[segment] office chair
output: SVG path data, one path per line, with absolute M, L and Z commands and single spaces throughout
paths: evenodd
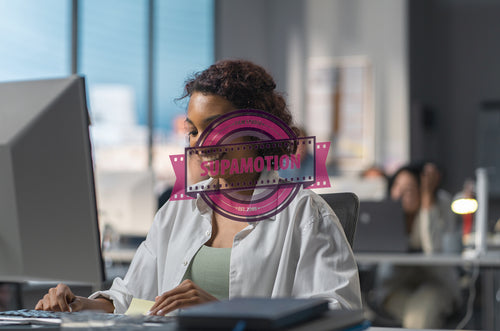
M 355 232 L 359 215 L 359 200 L 356 194 L 349 192 L 344 192 L 340 193 L 320 194 L 320 195 L 329 205 L 337 215 L 342 226 L 347 239 L 352 249 Z M 401 324 L 389 318 L 381 311 L 373 308 L 373 304 L 367 301 L 366 295 L 373 286 L 374 276 L 374 269 L 371 265 L 367 270 L 359 270 L 361 285 L 363 305 L 368 310 L 370 315 L 369 318 L 374 325 L 389 327 L 401 327 Z
M 357 222 L 359 214 L 359 200 L 355 193 L 349 192 L 343 192 L 339 193 L 322 194 L 320 195 L 329 205 L 333 210 L 338 217 L 342 226 L 347 239 L 351 247 L 353 247 L 354 235 L 356 230 Z

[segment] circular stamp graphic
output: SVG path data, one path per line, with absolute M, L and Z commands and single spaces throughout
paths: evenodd
M 300 185 L 281 179 L 271 171 L 280 169 L 280 158 L 284 164 L 287 159 L 290 164 L 290 158 L 296 148 L 297 138 L 296 133 L 280 119 L 267 112 L 258 110 L 244 109 L 222 115 L 210 123 L 198 140 L 196 146 L 186 152 L 197 154 L 202 160 L 200 168 L 201 174 L 209 175 L 213 178 L 229 175 L 239 174 L 241 178 L 255 178 L 252 180 L 222 184 L 213 179 L 208 185 L 201 187 L 187 187 L 188 191 L 199 193 L 202 199 L 216 212 L 230 219 L 237 221 L 251 222 L 269 218 L 283 210 L 292 200 L 300 189 Z M 249 190 L 253 190 L 253 194 L 244 194 Z
M 181 179 L 184 183 L 182 190 L 174 188 L 174 200 L 199 196 L 217 213 L 235 221 L 251 222 L 271 218 L 289 205 L 303 185 L 308 186 L 321 185 L 316 180 L 316 168 L 314 164 L 307 174 L 283 176 L 278 175 L 283 170 L 299 170 L 301 166 L 301 156 L 296 152 L 301 148 L 310 148 L 315 159 L 316 146 L 315 137 L 297 137 L 296 133 L 280 119 L 269 113 L 261 110 L 244 109 L 235 111 L 219 116 L 208 125 L 198 139 L 195 146 L 186 148 L 183 156 L 170 156 L 175 170 L 176 166 L 175 161 L 182 161 L 184 166 L 183 173 L 176 171 L 177 179 L 176 186 Z M 187 179 L 193 173 L 195 178 L 210 177 L 210 179 L 188 186 Z M 189 165 L 190 160 L 197 159 L 194 167 Z

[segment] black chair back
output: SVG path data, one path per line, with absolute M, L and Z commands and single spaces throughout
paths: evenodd
M 355 232 L 359 215 L 359 200 L 356 194 L 349 192 L 343 192 L 341 193 L 336 193 L 322 194 L 320 195 L 329 205 L 335 213 L 339 219 L 342 226 L 347 239 L 352 249 L 353 245 Z

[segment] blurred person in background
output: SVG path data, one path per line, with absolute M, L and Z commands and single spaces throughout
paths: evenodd
M 460 302 L 458 275 L 458 269 L 451 267 L 405 267 L 386 264 L 381 264 L 377 270 L 376 289 L 376 295 L 378 303 L 405 328 L 442 328 L 445 324 L 447 317 L 451 315 Z M 391 199 L 401 201 L 404 212 L 410 248 L 411 252 L 421 252 L 425 254 L 448 253 L 458 253 L 460 249 L 460 237 L 454 215 L 451 210 L 451 195 L 440 189 L 442 174 L 435 164 L 427 162 L 409 164 L 399 169 L 389 180 L 389 195 Z
M 372 165 L 361 172 L 360 175 L 361 178 L 366 179 L 381 178 L 385 180 L 387 180 L 387 176 L 384 170 L 380 167 L 376 165 Z
M 429 254 L 456 251 L 457 247 L 453 240 L 460 239 L 456 236 L 457 230 L 455 217 L 450 208 L 452 198 L 450 194 L 440 188 L 442 173 L 434 163 L 413 163 L 400 168 L 389 180 L 389 194 L 390 198 L 401 202 L 406 218 L 406 226 L 409 236 L 411 249 Z

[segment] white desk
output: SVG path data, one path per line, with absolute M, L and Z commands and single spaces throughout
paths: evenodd
M 66 330 L 58 326 L 39 326 L 25 325 L 23 326 L 0 326 L 0 330 L 12 331 L 23 330 L 36 330 L 51 331 L 55 331 Z M 174 324 L 167 324 L 165 325 L 142 327 L 141 330 L 146 331 L 155 331 L 159 330 L 174 331 L 182 331 L 187 329 L 180 329 Z M 370 327 L 365 331 L 412 331 L 411 329 L 393 328 Z M 103 330 L 103 328 L 94 328 L 90 327 L 88 328 L 84 328 L 84 330 Z M 427 331 L 432 331 L 431 329 Z
M 500 267 L 500 251 L 496 252 L 489 252 L 484 256 L 477 258 L 467 258 L 457 254 L 443 254 L 427 255 L 419 253 L 355 253 L 355 258 L 358 263 L 367 264 L 375 264 L 388 262 L 399 265 L 404 265 L 413 266 L 417 265 L 428 266 L 469 266 L 478 265 L 482 267 Z M 113 249 L 102 252 L 104 259 L 119 263 L 130 263 L 135 253 L 136 249 Z
M 496 253 L 489 253 L 484 256 L 476 258 L 466 258 L 460 255 L 449 254 L 429 255 L 421 254 L 417 253 L 413 254 L 401 253 L 355 253 L 356 261 L 361 264 L 377 264 L 386 262 L 398 265 L 415 266 L 473 266 L 477 265 L 481 267 L 492 267 L 496 268 L 500 267 L 500 252 Z
M 402 253 L 355 253 L 355 258 L 358 264 L 369 265 L 384 263 L 390 263 L 403 266 L 453 266 L 469 268 L 476 266 L 481 267 L 481 292 L 483 312 L 482 325 L 487 329 L 494 329 L 495 321 L 494 306 L 492 305 L 496 300 L 497 290 L 500 295 L 500 291 L 495 284 L 495 271 L 500 269 L 500 252 L 490 252 L 484 256 L 472 259 L 463 257 L 462 255 L 443 254 L 437 255 L 428 255 L 416 253 L 412 254 Z M 109 250 L 103 252 L 104 259 L 110 261 L 117 263 L 130 263 L 135 253 L 135 249 L 121 249 L 119 250 Z
M 355 258 L 358 263 L 363 264 L 375 264 L 387 262 L 399 265 L 403 265 L 414 266 L 418 265 L 425 266 L 469 266 L 478 265 L 482 267 L 500 267 L 500 252 L 496 253 L 490 253 L 482 257 L 473 259 L 465 258 L 460 255 L 445 254 L 435 255 L 396 253 L 355 253 Z M 130 263 L 136 251 L 135 249 L 121 249 L 119 250 L 110 250 L 102 252 L 104 259 L 119 263 Z

